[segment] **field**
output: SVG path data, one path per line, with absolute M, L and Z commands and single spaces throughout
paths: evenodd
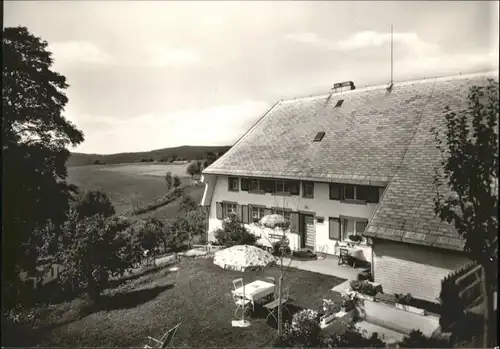
M 232 280 L 243 275 L 239 272 L 219 269 L 211 259 L 196 259 L 184 258 L 178 265 L 180 271 L 170 271 L 166 268 L 130 280 L 114 289 L 106 291 L 103 302 L 90 307 L 83 305 L 79 299 L 45 308 L 36 331 L 23 335 L 3 327 L 15 343 L 7 343 L 5 338 L 4 345 L 56 347 L 141 347 L 145 344 L 147 336 L 160 337 L 164 332 L 178 323 L 182 322 L 172 344 L 176 347 L 270 347 L 276 335 L 275 322 L 270 318 L 266 321 L 267 311 L 258 311 L 250 319 L 252 325 L 248 328 L 232 328 L 231 323 L 235 307 L 231 296 Z M 288 269 L 284 282 L 291 287 L 291 304 L 289 308 L 292 313 L 302 308 L 321 309 L 323 297 L 337 301 L 340 296 L 329 289 L 345 280 L 337 278 L 296 269 Z M 279 268 L 270 268 L 263 271 L 245 273 L 246 282 L 266 276 L 279 277 Z
M 186 173 L 187 164 L 182 165 L 164 164 L 134 163 L 136 164 L 102 165 L 95 165 L 72 167 L 68 167 L 68 182 L 79 187 L 79 191 L 83 193 L 87 190 L 101 190 L 105 192 L 113 203 L 117 212 L 122 214 L 131 211 L 134 205 L 142 207 L 163 197 L 166 192 L 164 174 L 169 171 L 181 178 L 181 186 L 191 186 L 185 190 L 196 202 L 200 203 L 203 193 L 204 185 L 191 185 L 196 183 Z M 172 203 L 146 214 L 161 219 L 170 218 L 178 212 L 178 205 Z

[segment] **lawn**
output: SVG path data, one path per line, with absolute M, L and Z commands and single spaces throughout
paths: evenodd
M 173 343 L 177 347 L 257 347 L 270 346 L 276 334 L 273 321 L 266 323 L 265 314 L 256 314 L 250 319 L 252 324 L 250 328 L 232 328 L 231 321 L 235 309 L 231 298 L 232 280 L 242 276 L 240 272 L 224 270 L 214 265 L 211 258 L 205 259 L 182 259 L 178 265 L 181 270 L 171 273 L 167 268 L 130 280 L 107 293 L 99 309 L 89 309 L 77 316 L 78 311 L 71 311 L 68 303 L 55 306 L 52 311 L 58 314 L 54 317 L 62 324 L 47 323 L 48 329 L 40 331 L 35 343 L 23 343 L 19 345 L 96 347 L 100 346 L 127 347 L 144 345 L 146 336 L 159 337 L 167 329 L 182 321 Z M 335 299 L 340 296 L 329 289 L 345 280 L 329 276 L 288 268 L 285 283 L 291 285 L 292 311 L 302 308 L 320 309 L 323 297 Z M 279 269 L 271 268 L 263 271 L 245 274 L 245 280 L 249 282 L 264 275 L 279 276 Z M 24 338 L 37 338 L 34 336 L 24 336 Z
M 166 171 L 171 171 L 173 175 L 178 175 L 181 179 L 182 185 L 188 185 L 192 182 L 185 172 L 187 165 L 157 164 L 121 164 L 119 165 L 94 165 L 68 168 L 68 182 L 79 187 L 81 192 L 88 190 L 101 190 L 106 193 L 115 207 L 117 213 L 124 213 L 130 211 L 135 203 L 142 207 L 162 197 L 166 192 L 164 176 Z M 203 194 L 202 189 L 194 187 L 186 191 L 195 201 L 200 202 Z M 171 205 L 173 208 L 165 214 L 158 214 L 163 218 L 170 218 L 173 211 L 177 212 L 177 205 Z

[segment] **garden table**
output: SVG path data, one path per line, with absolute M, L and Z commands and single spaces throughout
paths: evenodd
M 251 301 L 253 309 L 255 311 L 255 303 L 268 296 L 274 293 L 275 289 L 275 284 L 271 283 L 260 280 L 256 280 L 244 286 L 245 290 L 245 298 Z M 243 296 L 243 286 L 231 292 L 237 295 Z

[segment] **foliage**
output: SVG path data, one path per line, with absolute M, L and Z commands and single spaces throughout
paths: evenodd
M 442 156 L 441 169 L 436 169 L 434 178 L 436 188 L 435 211 L 441 220 L 453 224 L 459 235 L 465 239 L 465 249 L 470 259 L 477 262 L 484 267 L 485 277 L 483 281 L 485 290 L 485 329 L 484 342 L 488 342 L 487 324 L 492 308 L 493 291 L 498 288 L 496 281 L 498 270 L 498 189 L 499 167 L 498 159 L 499 83 L 490 79 L 486 86 L 473 86 L 470 90 L 467 110 L 454 111 L 447 105 L 445 109 L 446 128 L 443 135 L 435 128 L 431 129 L 437 142 L 437 147 Z
M 195 210 L 198 208 L 198 204 L 193 200 L 191 196 L 188 195 L 184 195 L 181 200 L 179 208 L 180 211 L 190 212 L 189 211 Z
M 374 333 L 369 337 L 366 336 L 366 333 L 362 332 L 353 325 L 351 324 L 343 332 L 334 334 L 328 336 L 323 339 L 323 347 L 330 347 L 328 348 L 337 347 L 385 347 L 385 343 L 378 337 L 378 333 Z
M 222 227 L 214 231 L 214 235 L 216 239 L 218 244 L 228 247 L 236 245 L 256 245 L 257 237 L 250 232 L 241 222 L 237 215 L 232 214 L 222 222 Z
M 21 270 L 33 270 L 39 253 L 38 248 L 44 244 L 47 224 L 50 223 L 52 233 L 59 231 L 65 221 L 70 195 L 74 188 L 66 183 L 67 171 L 65 166 L 70 152 L 65 148 L 70 145 L 75 146 L 83 141 L 83 134 L 61 114 L 68 100 L 64 92 L 67 86 L 65 77 L 51 70 L 53 61 L 52 55 L 47 49 L 48 43 L 30 33 L 26 27 L 9 27 L 3 29 L 3 48 L 2 52 L 3 64 L 2 78 L 3 106 L 2 133 L 3 187 L 3 208 L 2 220 L 3 236 L 3 278 L 5 286 L 13 287 Z
M 342 295 L 342 300 L 341 305 L 344 310 L 344 311 L 348 312 L 351 310 L 356 309 L 360 309 L 364 304 L 364 300 L 358 296 L 357 292 L 350 290 L 346 290 Z
M 165 178 L 167 191 L 170 191 L 172 189 L 173 185 L 173 177 L 171 172 L 169 171 L 167 171 L 165 175 Z
M 178 188 L 181 184 L 180 178 L 176 175 L 174 175 L 173 180 L 173 184 L 174 188 Z
M 168 222 L 164 234 L 166 240 L 166 244 L 170 250 L 176 250 L 183 247 L 186 243 L 189 247 L 196 236 L 204 237 L 206 228 L 206 214 L 200 210 L 192 210 L 181 216 L 179 216 Z
M 395 296 L 396 302 L 403 305 L 411 305 L 414 303 L 414 299 L 412 295 L 410 293 L 404 294 L 400 294 L 396 293 Z
M 95 191 L 89 190 L 82 195 L 78 197 L 72 206 L 79 218 L 90 217 L 96 214 L 102 215 L 105 217 L 109 217 L 115 214 L 115 210 L 111 202 L 105 193 L 101 191 Z
M 195 174 L 201 174 L 201 167 L 199 162 L 191 162 L 187 168 L 186 171 L 192 178 Z
M 272 247 L 273 251 L 272 254 L 279 257 L 284 256 L 291 254 L 291 250 L 287 243 L 281 240 L 273 243 L 272 242 Z
M 419 330 L 413 330 L 409 335 L 404 337 L 402 341 L 399 342 L 399 346 L 403 348 L 450 348 L 450 343 L 444 340 L 430 338 L 426 336 Z
M 85 291 L 93 299 L 98 298 L 100 294 L 109 284 L 110 278 L 122 275 L 127 270 L 140 261 L 141 253 L 139 246 L 133 243 L 133 239 L 123 231 L 130 225 L 127 221 L 118 217 L 105 217 L 99 214 L 81 219 L 73 213 L 68 221 L 61 242 L 61 247 L 57 255 L 57 261 L 64 266 L 60 275 L 60 279 L 65 289 L 75 291 Z
M 374 296 L 378 293 L 374 285 L 369 282 L 365 280 L 353 280 L 350 282 L 350 286 L 353 291 L 359 292 L 363 294 L 371 296 Z
M 438 144 L 438 148 L 444 156 L 441 164 L 444 169 L 444 173 L 436 172 L 435 181 L 438 192 L 435 199 L 435 210 L 441 219 L 453 224 L 460 235 L 465 238 L 465 249 L 473 260 L 486 267 L 490 276 L 496 275 L 498 252 L 498 179 L 499 172 L 498 153 L 499 82 L 490 80 L 487 86 L 475 86 L 470 89 L 468 108 L 457 113 L 446 106 L 446 129 L 445 134 L 446 140 L 444 146 L 438 131 L 433 130 Z M 453 194 L 445 199 L 444 194 L 438 191 L 446 184 L 451 188 Z
M 323 299 L 323 309 L 324 313 L 326 316 L 337 313 L 342 309 L 341 304 L 337 303 L 336 303 L 330 299 Z
M 362 236 L 358 235 L 349 235 L 349 240 L 350 240 L 354 242 L 360 242 L 362 240 Z
M 137 230 L 136 241 L 144 251 L 145 250 L 151 251 L 153 256 L 157 250 L 159 246 L 160 242 L 164 241 L 164 233 L 163 235 L 164 223 L 156 218 L 150 218 L 143 222 L 142 226 Z
M 318 313 L 310 309 L 304 309 L 293 315 L 291 324 L 285 324 L 283 334 L 279 337 L 275 343 L 274 347 L 320 347 L 322 343 L 323 338 L 321 335 L 321 329 L 319 323 L 319 317 Z

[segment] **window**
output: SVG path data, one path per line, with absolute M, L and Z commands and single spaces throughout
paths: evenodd
M 257 179 L 252 179 L 250 185 L 250 191 L 259 191 L 261 190 L 260 181 Z
M 244 191 L 248 191 L 249 189 L 249 182 L 248 178 L 241 178 L 241 190 Z
M 224 203 L 224 205 L 225 217 L 226 217 L 231 214 L 237 214 L 237 204 L 233 203 Z
M 365 219 L 359 218 L 361 219 L 343 219 L 342 230 L 342 239 L 344 240 L 349 239 L 350 234 L 351 235 L 356 235 L 361 236 L 365 229 L 367 224 L 367 220 Z
M 372 187 L 368 186 L 358 185 L 354 185 L 346 184 L 344 187 L 344 199 L 349 200 L 367 201 L 367 198 L 368 194 Z
M 230 176 L 228 180 L 229 182 L 229 191 L 239 191 L 239 178 L 231 177 Z
M 312 182 L 302 182 L 303 184 L 303 197 L 306 198 L 314 198 L 314 183 Z
M 333 183 L 334 184 L 330 184 L 330 200 L 341 200 L 342 186 L 341 184 Z
M 340 99 L 341 100 L 338 100 L 335 106 L 335 108 L 341 107 L 342 103 L 343 105 L 344 100 Z
M 275 181 L 270 179 L 262 179 L 264 180 L 260 180 L 260 188 L 266 193 L 273 193 L 275 189 Z
M 291 195 L 299 195 L 300 190 L 299 183 L 298 181 L 288 180 L 276 180 L 275 183 L 275 193 L 284 194 L 282 193 L 287 193 Z
M 379 201 L 379 188 L 370 186 L 367 191 L 367 196 L 366 201 L 369 203 L 378 203 Z
M 325 136 L 325 132 L 318 132 L 315 137 L 313 141 L 316 142 L 320 142 L 323 138 Z
M 281 180 L 276 180 L 276 192 L 278 193 L 282 192 L 286 192 L 285 187 L 285 181 Z
M 252 218 L 253 222 L 257 222 L 264 217 L 265 212 L 265 208 L 264 207 L 252 206 Z
M 345 185 L 344 189 L 344 193 L 345 197 L 343 198 L 350 200 L 354 200 L 355 198 L 355 186 L 353 185 L 348 185 L 350 184 L 346 185 Z
M 290 192 L 291 195 L 299 195 L 300 193 L 300 182 L 298 181 L 289 181 L 288 184 L 289 184 Z

